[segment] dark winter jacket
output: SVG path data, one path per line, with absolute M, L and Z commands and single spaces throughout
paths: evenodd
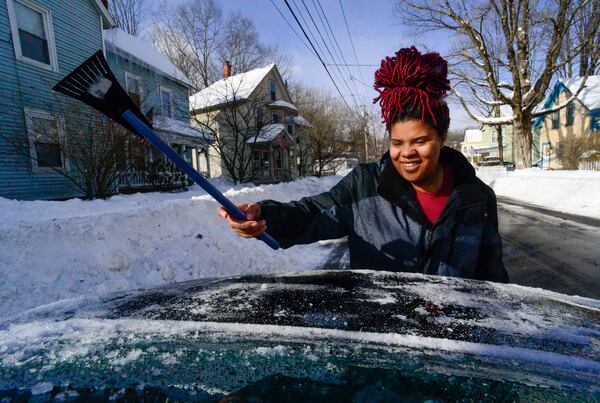
M 361 164 L 345 177 L 328 192 L 289 203 L 282 203 L 269 200 L 261 202 L 262 218 L 266 220 L 269 233 L 285 248 L 295 245 L 348 236 L 351 268 L 423 273 L 504 282 L 508 282 L 508 276 L 502 262 L 501 239 L 498 232 L 497 203 L 493 190 L 476 177 L 474 169 L 460 153 L 444 146 L 440 155 L 440 161 L 449 165 L 453 171 L 455 186 L 444 209 L 433 226 L 429 223 L 416 199 L 412 185 L 398 174 L 387 152 L 378 163 Z

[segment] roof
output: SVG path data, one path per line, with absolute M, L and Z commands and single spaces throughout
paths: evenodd
M 478 129 L 466 129 L 465 132 L 464 143 L 477 142 L 481 142 L 482 140 L 482 131 Z
M 299 115 L 292 118 L 295 124 L 306 127 L 312 127 L 312 126 L 303 116 Z
M 153 116 L 152 124 L 155 130 L 177 135 L 188 137 L 208 142 L 212 142 L 214 138 L 212 134 L 204 132 L 197 128 L 193 127 L 188 123 L 167 117 L 161 115 Z
M 108 11 L 104 5 L 103 5 L 101 0 L 91 0 L 92 2 L 96 7 L 100 13 L 102 17 L 106 27 L 113 27 L 117 26 L 117 24 L 110 14 L 109 15 Z
M 261 128 L 255 140 L 254 137 L 247 140 L 247 143 L 259 143 L 270 142 L 274 140 L 279 134 L 283 132 L 288 133 L 284 125 L 280 123 L 275 123 L 273 124 L 267 124 Z
M 600 75 L 595 75 L 593 76 L 588 76 L 584 87 L 576 98 L 591 112 L 596 114 L 600 113 Z M 582 77 L 577 77 L 566 80 L 559 79 L 550 94 L 543 103 L 537 106 L 534 110 L 536 113 L 552 107 L 555 101 L 563 89 L 567 89 L 571 94 L 575 94 L 581 84 Z M 542 115 L 537 117 L 534 121 L 533 126 L 535 128 L 539 128 L 544 120 L 546 116 Z M 594 124 L 592 120 L 592 128 Z
M 296 111 L 298 110 L 296 106 L 288 102 L 282 100 L 278 100 L 268 104 L 268 106 L 275 107 L 281 107 L 290 109 Z
M 590 110 L 600 109 L 600 75 L 596 75 L 592 76 L 588 76 L 584 87 L 576 98 Z M 560 80 L 564 85 L 572 94 L 576 93 L 584 77 L 576 77 L 564 81 Z
M 141 40 L 137 37 L 133 36 L 118 28 L 104 30 L 105 45 L 117 49 L 138 60 L 151 68 L 188 87 L 192 86 L 190 80 L 176 67 L 172 64 L 168 58 L 157 50 L 150 44 Z
M 235 100 L 239 101 L 247 99 L 254 91 L 271 70 L 275 67 L 275 63 L 267 66 L 231 76 L 226 79 L 222 79 L 212 84 L 208 87 L 195 94 L 190 97 L 190 111 L 199 110 L 229 103 Z

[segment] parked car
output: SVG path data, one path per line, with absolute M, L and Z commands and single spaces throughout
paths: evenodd
M 36 308 L 0 323 L 0 399 L 79 400 L 133 400 L 137 399 L 201 401 L 440 401 L 597 401 L 600 397 L 600 301 L 520 286 L 416 274 L 363 271 L 312 271 L 288 274 L 248 276 L 186 282 L 151 290 L 122 293 L 96 301 L 68 300 Z

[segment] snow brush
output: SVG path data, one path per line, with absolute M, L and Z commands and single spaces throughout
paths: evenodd
M 246 221 L 245 214 L 189 164 L 155 133 L 151 124 L 141 112 L 118 82 L 110 69 L 102 51 L 98 51 L 57 84 L 53 90 L 74 98 L 92 107 L 150 143 L 224 207 L 227 212 L 239 221 Z M 257 237 L 275 250 L 279 249 L 279 244 L 265 232 Z

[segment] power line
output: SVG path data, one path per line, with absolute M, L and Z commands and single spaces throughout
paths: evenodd
M 322 55 L 324 52 L 311 29 L 300 8 L 297 4 L 295 0 L 291 0 L 298 13 L 298 14 L 302 20 L 306 29 L 310 35 L 312 39 L 316 45 L 317 49 L 314 50 L 320 52 Z M 300 27 L 302 28 L 301 24 L 299 23 Z M 307 39 L 309 39 L 308 36 Z
M 380 65 L 376 64 L 331 64 L 329 65 L 347 66 L 351 66 L 368 67 L 380 67 Z
M 276 3 L 272 0 L 270 0 L 273 5 L 294 33 L 300 40 L 309 51 L 311 54 L 315 55 L 313 51 L 306 43 L 293 27 L 289 21 L 287 19 L 281 10 L 277 7 Z
M 333 62 L 335 62 L 335 58 L 332 53 L 323 36 L 304 0 L 301 1 L 309 17 L 317 31 L 317 32 L 327 51 Z M 336 66 L 336 69 L 342 81 L 350 93 L 352 92 L 339 67 Z M 355 107 L 358 111 L 358 106 L 355 99 L 353 95 L 352 98 Z M 318 15 L 318 9 L 317 12 Z
M 337 46 L 338 52 L 343 62 L 347 64 L 347 62 L 344 56 L 344 52 L 342 50 L 332 29 L 328 19 L 322 7 L 320 0 L 317 0 L 317 3 L 321 12 L 330 31 L 336 46 Z M 360 94 L 357 88 L 355 82 L 351 80 L 353 77 L 347 65 L 345 70 L 347 71 L 356 95 Z M 312 0 L 316 10 L 315 0 Z M 317 9 L 317 14 L 320 16 Z M 324 26 L 322 19 L 321 22 Z M 327 34 L 327 29 L 325 29 L 325 30 Z M 331 40 L 330 38 L 330 42 L 332 42 Z M 335 51 L 335 46 L 334 49 Z
M 307 34 L 287 0 L 283 0 L 288 8 L 311 46 L 315 52 L 319 60 L 322 64 L 338 93 L 339 93 L 348 109 L 352 111 L 352 110 L 344 98 L 340 90 L 332 76 L 329 70 L 310 39 Z
M 357 65 L 359 64 L 354 44 L 351 35 L 347 21 L 347 20 L 343 6 L 342 2 L 343 1 L 339 0 L 339 2 L 347 31 L 353 51 L 354 57 L 355 57 L 355 61 Z M 366 81 L 362 75 L 362 73 L 360 67 L 358 67 L 359 74 L 361 78 L 362 82 Z

